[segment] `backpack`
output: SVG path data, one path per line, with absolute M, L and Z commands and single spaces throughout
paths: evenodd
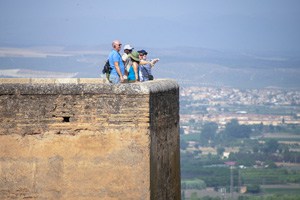
M 109 59 L 108 58 L 104 65 L 102 71 L 103 74 L 106 74 L 106 77 L 109 81 L 109 78 L 112 68 L 109 63 Z M 119 52 L 117 53 L 121 56 Z
M 103 67 L 102 73 L 104 74 L 107 73 L 105 74 L 110 74 L 112 68 L 110 66 L 108 58 L 107 61 L 106 61 L 104 66 Z
M 106 74 L 106 78 L 109 80 L 110 73 L 112 69 L 110 66 L 108 58 L 103 67 L 102 73 L 105 74 Z

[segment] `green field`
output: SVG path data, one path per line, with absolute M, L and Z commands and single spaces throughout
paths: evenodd
M 253 169 L 246 169 L 240 170 L 240 176 L 245 184 L 277 184 L 296 183 L 300 183 L 300 171 L 296 170 L 280 169 L 257 169 L 251 168 Z
M 268 188 L 262 189 L 262 192 L 265 194 L 286 194 L 295 195 L 299 195 L 300 198 L 300 185 L 299 188 Z

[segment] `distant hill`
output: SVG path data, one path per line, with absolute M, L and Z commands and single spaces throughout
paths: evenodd
M 160 60 L 154 68 L 153 71 L 155 78 L 171 78 L 175 79 L 183 86 L 199 85 L 210 86 L 227 86 L 243 88 L 279 87 L 290 88 L 299 88 L 300 84 L 300 58 L 297 54 L 268 52 L 259 53 L 239 52 L 232 52 L 193 47 L 177 47 L 175 48 L 152 48 L 146 49 L 149 53 L 148 58 L 155 58 L 159 56 Z M 38 47 L 16 48 L 0 48 L 0 73 L 9 72 L 4 70 L 20 70 L 12 72 L 15 77 L 30 76 L 34 76 L 38 77 L 43 76 L 76 77 L 100 77 L 102 68 L 110 50 L 109 47 L 99 46 L 90 47 L 72 46 L 70 47 Z M 142 49 L 136 46 L 135 50 Z
M 37 71 L 25 69 L 11 69 L 1 70 L 0 68 L 0 79 L 1 77 L 6 78 L 42 78 L 69 78 L 76 77 L 77 73 L 67 73 L 57 72 L 41 71 Z
M 243 88 L 278 87 L 300 88 L 300 59 L 292 55 L 279 55 L 274 53 L 266 54 L 258 54 L 227 52 L 198 48 L 186 48 L 182 47 L 177 50 L 171 49 L 162 51 L 161 55 L 165 55 L 158 64 L 153 71 L 156 77 L 168 77 L 177 79 L 182 85 L 200 85 L 223 86 L 227 86 Z

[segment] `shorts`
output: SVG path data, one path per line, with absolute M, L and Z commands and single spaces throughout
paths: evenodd
M 120 83 L 120 79 L 119 76 L 114 75 L 110 74 L 109 79 L 110 82 L 114 84 L 116 84 Z

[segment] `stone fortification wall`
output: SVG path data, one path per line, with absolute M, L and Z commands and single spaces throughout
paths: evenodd
M 179 96 L 177 83 L 171 80 L 158 80 L 144 83 L 113 85 L 104 83 L 99 79 L 0 79 L 0 199 L 85 199 L 89 200 L 98 199 L 180 199 L 179 130 Z

